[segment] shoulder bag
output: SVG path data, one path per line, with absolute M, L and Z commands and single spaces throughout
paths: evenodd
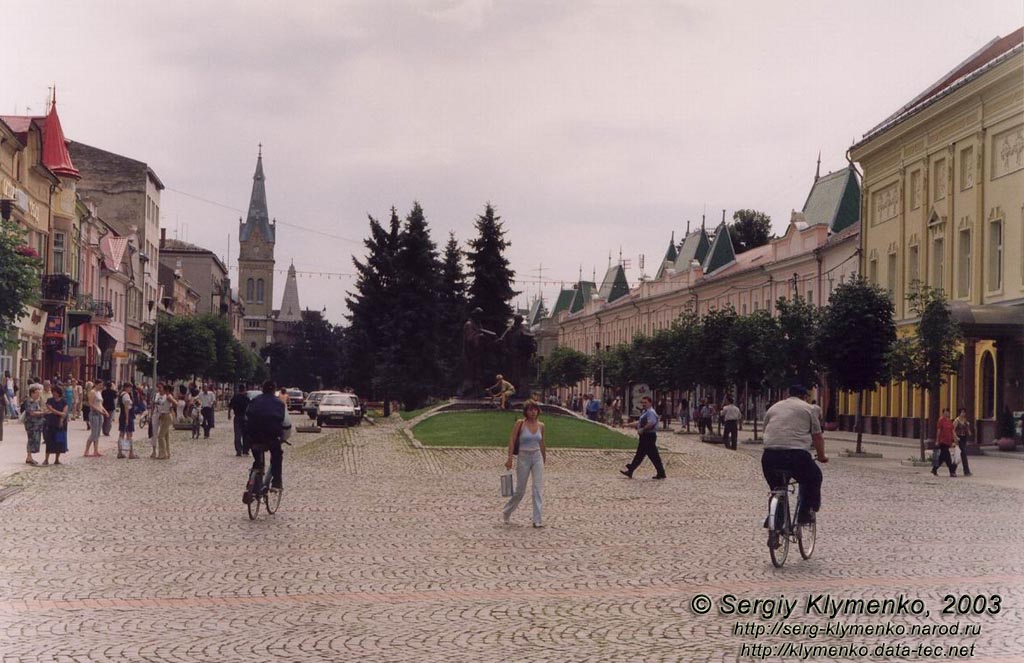
M 517 456 L 519 452 L 519 440 L 524 422 L 523 420 L 518 421 L 514 430 L 514 438 L 513 455 Z

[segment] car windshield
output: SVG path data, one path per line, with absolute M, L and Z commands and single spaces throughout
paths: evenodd
M 300 390 L 294 389 L 296 390 L 289 390 L 287 394 L 291 397 L 300 398 L 303 396 L 303 392 Z
M 352 406 L 353 404 L 352 399 L 347 396 L 331 394 L 324 396 L 321 402 L 324 405 L 331 405 Z

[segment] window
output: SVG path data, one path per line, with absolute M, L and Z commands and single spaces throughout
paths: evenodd
M 936 288 L 943 288 L 944 280 L 944 238 L 935 238 L 932 244 L 932 274 L 931 285 Z
M 971 254 L 971 233 L 969 229 L 964 229 L 959 232 L 958 265 L 957 263 L 958 275 L 958 289 L 957 293 L 959 297 L 969 297 L 971 289 L 971 271 L 972 267 Z
M 256 285 L 256 301 L 262 303 L 264 300 L 264 281 L 262 278 L 257 280 Z
M 913 245 L 909 247 L 908 264 L 908 281 L 911 287 L 916 287 L 917 283 L 920 279 L 919 272 L 919 245 Z
M 54 232 L 53 239 L 53 263 L 51 273 L 57 274 L 61 274 L 65 273 L 66 262 L 65 258 L 66 254 L 66 235 L 62 232 Z
M 947 177 L 947 171 L 945 159 L 940 159 L 935 163 L 934 168 L 933 186 L 934 198 L 937 201 L 942 200 L 946 197 Z
M 246 285 L 246 301 L 251 302 L 255 301 L 255 290 L 254 279 L 248 278 Z
M 989 261 L 988 270 L 989 274 L 988 279 L 988 287 L 990 291 L 997 291 L 1002 289 L 1002 282 L 1003 244 L 1003 227 L 1002 220 L 995 220 L 989 223 L 989 248 L 988 255 Z
M 887 288 L 891 299 L 895 300 L 897 289 L 897 273 L 898 267 L 897 254 L 894 252 L 887 255 Z
M 872 258 L 869 263 L 869 282 L 877 286 L 878 282 L 878 262 L 877 258 Z
M 982 409 L 980 414 L 981 418 L 995 419 L 996 415 L 995 395 L 996 387 L 996 377 L 994 360 L 991 352 L 985 352 L 982 357 Z

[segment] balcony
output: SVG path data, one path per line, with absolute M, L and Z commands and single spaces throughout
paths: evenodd
M 110 301 L 95 299 L 90 295 L 79 293 L 75 299 L 69 306 L 69 315 L 74 317 L 79 324 L 93 321 L 101 323 L 113 318 L 113 310 Z
M 41 296 L 40 307 L 48 311 L 53 311 L 72 304 L 77 296 L 78 282 L 67 275 L 59 274 L 49 274 L 41 276 Z

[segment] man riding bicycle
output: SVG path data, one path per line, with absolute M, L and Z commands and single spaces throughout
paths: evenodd
M 292 426 L 286 416 L 285 406 L 275 393 L 275 384 L 271 379 L 262 383 L 262 393 L 253 400 L 247 409 L 245 417 L 245 430 L 244 443 L 251 451 L 254 458 L 253 469 L 263 470 L 264 464 L 264 452 L 270 450 L 270 474 L 272 491 L 280 491 L 283 486 L 282 480 L 283 458 L 282 444 Z M 247 490 L 243 500 L 252 499 L 252 495 Z
M 801 525 L 815 522 L 815 514 L 821 507 L 821 488 L 823 477 L 810 452 L 813 445 L 818 462 L 825 463 L 828 459 L 825 454 L 824 443 L 820 421 L 811 405 L 806 402 L 807 389 L 795 384 L 789 388 L 789 397 L 776 403 L 765 414 L 764 451 L 762 457 L 762 468 L 764 476 L 771 489 L 784 489 L 783 471 L 799 483 L 801 499 L 798 520 Z

